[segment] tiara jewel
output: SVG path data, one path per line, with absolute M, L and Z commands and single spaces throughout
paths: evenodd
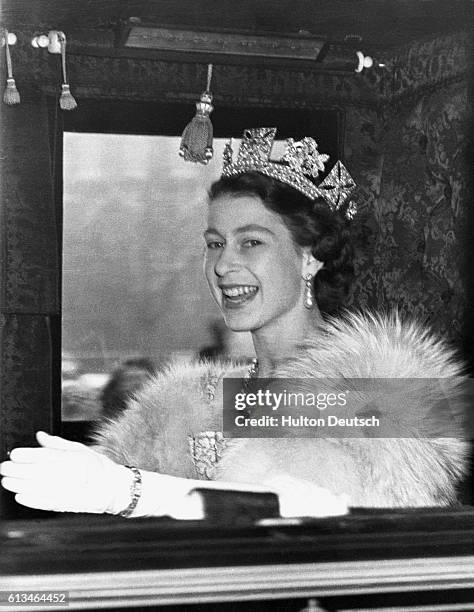
M 317 179 L 320 172 L 324 172 L 324 166 L 330 156 L 318 152 L 318 146 L 314 138 L 306 137 L 296 143 L 292 138 L 287 140 L 285 153 L 279 161 L 269 159 L 277 128 L 252 128 L 244 131 L 237 158 L 234 162 L 232 139 L 226 144 L 224 151 L 222 176 L 236 176 L 246 172 L 255 171 L 285 183 L 296 189 L 312 200 L 323 198 L 333 212 L 341 208 L 355 187 L 355 183 L 343 164 L 339 160 L 326 178 L 318 186 L 307 177 Z M 356 212 L 356 204 L 351 201 L 345 212 L 347 218 L 352 219 Z
M 319 172 L 324 172 L 324 165 L 329 159 L 329 155 L 319 153 L 317 142 L 312 138 L 306 137 L 296 143 L 292 137 L 287 140 L 287 149 L 280 161 L 286 161 L 291 168 L 296 171 L 312 177 L 318 177 Z
M 333 210 L 338 210 L 350 195 L 356 185 L 354 181 L 343 164 L 338 160 L 330 172 L 319 186 L 319 189 L 326 191 L 326 198 Z

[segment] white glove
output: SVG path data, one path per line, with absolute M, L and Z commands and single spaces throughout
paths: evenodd
M 319 486 L 310 482 L 285 475 L 280 475 L 266 479 L 263 484 L 279 496 L 280 515 L 283 517 L 323 517 L 343 515 L 348 513 L 349 496 L 345 494 L 335 494 L 325 488 Z
M 118 514 L 129 506 L 132 499 L 131 489 L 134 476 L 129 468 L 115 463 L 105 456 L 80 443 L 38 432 L 36 436 L 41 448 L 15 448 L 10 455 L 10 460 L 0 464 L 1 483 L 5 489 L 16 493 L 15 500 L 20 504 L 37 509 L 64 512 L 77 512 Z M 132 516 L 169 516 L 180 519 L 204 519 L 201 496 L 192 493 L 192 489 L 201 482 L 140 470 L 142 478 L 142 494 Z
M 42 448 L 18 448 L 11 451 L 10 460 L 0 464 L 1 484 L 8 490 L 16 493 L 15 499 L 18 503 L 32 508 L 63 512 L 109 513 L 117 514 L 127 508 L 131 501 L 132 471 L 82 444 L 39 432 L 36 439 Z M 181 478 L 140 470 L 142 478 L 142 494 L 132 516 L 169 516 L 180 519 L 204 519 L 202 500 L 199 494 L 192 492 L 196 488 L 266 492 L 274 492 L 279 496 L 280 512 L 282 517 L 303 516 L 318 517 L 345 514 L 348 510 L 348 500 L 346 495 L 336 495 L 325 489 L 308 482 L 283 475 L 273 477 L 258 485 L 220 481 L 210 482 Z
M 126 508 L 131 500 L 130 490 L 134 474 L 127 468 L 116 463 L 82 444 L 46 434 L 39 431 L 36 436 L 41 448 L 15 448 L 10 455 L 10 460 L 0 464 L 0 473 L 3 477 L 1 484 L 4 488 L 16 493 L 15 499 L 19 503 L 33 508 L 63 512 L 118 513 Z

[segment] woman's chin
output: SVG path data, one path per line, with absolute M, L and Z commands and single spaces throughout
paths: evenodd
M 256 323 L 254 318 L 243 314 L 245 313 L 230 312 L 224 309 L 222 312 L 226 326 L 232 331 L 239 332 L 246 332 L 251 331 L 256 328 Z
M 226 325 L 231 331 L 238 332 L 247 332 L 251 331 L 255 327 L 249 322 L 234 320 L 236 319 L 232 317 L 224 317 L 224 321 Z

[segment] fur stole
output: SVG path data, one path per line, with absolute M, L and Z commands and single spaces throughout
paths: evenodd
M 462 410 L 462 368 L 455 355 L 444 343 L 418 324 L 402 324 L 397 315 L 385 316 L 349 314 L 324 323 L 291 360 L 283 361 L 276 369 L 274 377 L 301 378 L 302 385 L 311 385 L 311 378 L 370 378 L 445 379 L 442 386 L 420 382 L 412 387 L 403 402 L 383 402 L 376 407 L 390 422 L 390 431 L 411 437 L 371 438 L 336 438 L 234 439 L 225 441 L 215 460 L 215 467 L 205 474 L 213 479 L 263 484 L 281 475 L 306 480 L 332 491 L 349 495 L 352 506 L 415 506 L 446 505 L 455 502 L 457 483 L 465 471 L 468 448 L 452 414 Z M 222 380 L 225 376 L 238 375 L 233 364 L 217 363 L 175 363 L 155 378 L 131 401 L 127 410 L 115 420 L 102 424 L 95 436 L 96 449 L 119 463 L 177 476 L 199 478 L 193 444 L 198 433 L 222 431 Z

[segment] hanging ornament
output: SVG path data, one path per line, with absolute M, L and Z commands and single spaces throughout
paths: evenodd
M 5 29 L 4 32 L 4 41 L 6 58 L 7 68 L 7 76 L 6 87 L 4 91 L 3 98 L 4 103 L 8 105 L 20 104 L 20 96 L 16 86 L 12 71 L 12 64 L 9 46 L 11 44 L 15 44 L 16 40 L 16 36 Z
M 210 87 L 212 75 L 212 64 L 208 65 L 207 85 L 206 89 L 202 94 L 199 102 L 196 103 L 196 114 L 183 131 L 179 154 L 186 161 L 191 161 L 197 163 L 207 164 L 213 155 L 213 127 L 209 116 L 213 110 L 212 101 L 212 95 L 210 91 Z
M 59 105 L 62 110 L 72 110 L 77 108 L 77 103 L 70 91 L 70 87 L 68 83 L 67 77 L 66 66 L 66 36 L 62 31 L 57 33 L 60 45 L 62 72 L 63 81 L 62 86 L 62 91 L 59 100 Z

